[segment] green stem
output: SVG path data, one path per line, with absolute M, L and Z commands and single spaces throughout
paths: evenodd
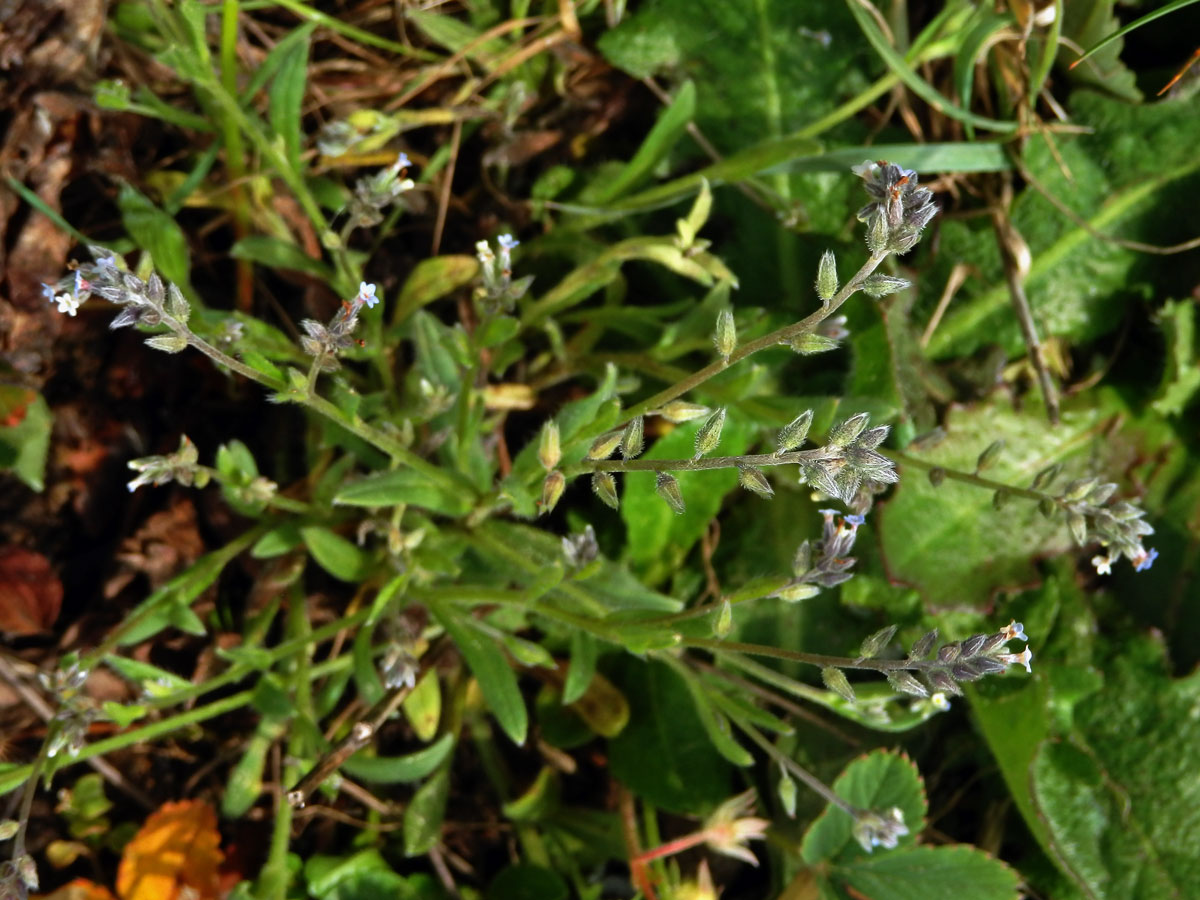
M 784 768 L 819 795 L 851 816 L 857 818 L 862 812 L 837 795 L 834 791 L 776 747 L 752 726 L 743 721 L 735 720 L 739 728 L 755 743 Z
M 770 657 L 824 667 L 834 667 L 844 669 L 858 669 L 882 672 L 905 670 L 931 670 L 945 667 L 934 661 L 916 660 L 858 659 L 809 653 L 771 646 L 720 640 L 716 639 L 683 637 L 680 642 L 682 646 L 719 652 L 723 651 Z
M 830 316 L 856 292 L 888 255 L 888 251 L 879 251 L 872 254 L 857 273 L 840 289 L 830 301 L 801 321 L 785 326 L 754 340 L 747 342 L 736 348 L 727 360 L 718 360 L 680 380 L 642 402 L 624 411 L 616 425 L 621 425 L 636 417 L 650 412 L 694 389 L 738 362 L 762 350 L 782 344 L 787 344 L 799 336 L 812 333 L 818 325 Z
M 897 450 L 880 450 L 878 451 L 902 466 L 910 466 L 927 471 L 940 470 L 946 478 L 993 491 L 1003 491 L 1011 495 L 1038 501 L 1049 500 L 1061 505 L 1060 498 L 1039 490 L 1016 487 L 971 473 L 948 468 L 939 464 L 918 458 Z

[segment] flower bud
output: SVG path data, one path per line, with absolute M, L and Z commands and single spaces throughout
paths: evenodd
M 554 420 L 549 420 L 544 424 L 541 434 L 538 453 L 539 460 L 544 468 L 549 471 L 555 468 L 561 459 L 560 433 L 557 424 Z
M 605 504 L 615 510 L 619 508 L 619 499 L 613 474 L 606 472 L 598 472 L 593 475 L 592 482 L 593 491 Z
M 659 471 L 656 475 L 655 490 L 668 504 L 676 514 L 684 514 L 686 506 L 682 497 L 677 479 L 668 473 Z
M 552 511 L 561 497 L 565 488 L 565 478 L 561 471 L 554 470 L 547 475 L 543 483 L 540 514 L 546 514 Z
M 718 314 L 714 336 L 714 344 L 719 355 L 727 361 L 736 347 L 737 342 L 736 327 L 732 312 L 728 309 L 722 309 Z
M 909 672 L 902 670 L 893 670 L 887 674 L 887 680 L 891 686 L 901 693 L 923 698 L 929 696 L 928 689 L 922 684 Z
M 1087 542 L 1087 526 L 1085 516 L 1078 512 L 1073 510 L 1068 513 L 1067 521 L 1069 528 L 1076 543 L 1082 546 Z
M 889 237 L 889 227 L 883 212 L 876 212 L 870 219 L 866 243 L 872 254 L 879 254 L 887 248 Z
M 630 421 L 622 432 L 620 442 L 620 451 L 623 459 L 633 459 L 640 455 L 644 448 L 644 417 L 639 415 Z
M 819 298 L 826 303 L 832 299 L 838 290 L 838 278 L 836 268 L 836 259 L 832 250 L 826 250 L 820 259 L 816 283 L 816 290 Z
M 835 447 L 844 447 L 850 444 L 865 430 L 870 418 L 868 413 L 859 413 L 835 426 L 828 436 L 828 445 Z
M 786 771 L 782 771 L 777 789 L 777 793 L 782 807 L 789 818 L 795 818 L 797 806 L 797 787 L 795 782 Z
M 695 438 L 695 460 L 716 448 L 719 443 L 726 415 L 726 408 L 720 408 L 711 414 L 698 431 Z

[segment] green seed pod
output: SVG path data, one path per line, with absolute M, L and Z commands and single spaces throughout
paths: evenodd
M 1065 488 L 1062 497 L 1066 500 L 1072 502 L 1081 500 L 1091 492 L 1099 483 L 1099 479 L 1095 477 L 1080 479 L 1070 482 Z
M 797 806 L 797 787 L 795 782 L 786 771 L 782 771 L 777 788 L 777 793 L 782 807 L 789 818 L 795 818 Z
M 609 458 L 620 443 L 622 438 L 622 433 L 618 431 L 613 431 L 602 435 L 593 442 L 587 454 L 587 459 L 597 461 Z
M 836 259 L 832 250 L 826 250 L 820 259 L 816 283 L 816 290 L 819 298 L 824 302 L 830 301 L 837 292 L 839 286 L 836 265 Z
M 786 586 L 773 594 L 772 596 L 789 603 L 794 603 L 809 599 L 820 593 L 820 589 L 817 585 L 805 583 L 797 583 Z
M 1005 446 L 1005 441 L 1002 439 L 997 439 L 990 444 L 978 457 L 976 467 L 976 472 L 982 471 L 993 463 Z
M 619 509 L 619 499 L 615 480 L 612 474 L 607 472 L 598 472 L 593 475 L 592 482 L 593 491 L 603 502 L 614 510 Z
M 821 668 L 822 680 L 827 687 L 850 703 L 855 703 L 856 696 L 848 680 L 842 670 L 831 666 Z
M 1068 513 L 1067 521 L 1070 531 L 1077 544 L 1084 545 L 1087 541 L 1087 525 L 1085 517 L 1080 513 L 1073 510 Z
M 941 485 L 944 481 L 946 476 L 945 470 L 939 467 L 936 467 L 929 470 L 928 474 L 928 478 L 932 486 L 937 487 Z
M 714 635 L 719 638 L 723 638 L 729 634 L 732 629 L 732 605 L 727 598 L 723 603 L 716 621 L 714 624 Z
M 559 428 L 554 420 L 548 420 L 544 425 L 541 433 L 538 454 L 539 461 L 547 471 L 554 469 L 561 459 L 561 449 Z
M 659 471 L 656 475 L 655 490 L 668 504 L 676 514 L 683 514 L 686 507 L 682 497 L 677 479 L 668 473 Z
M 902 693 L 921 698 L 928 697 L 929 693 L 926 687 L 922 684 L 909 672 L 902 670 L 893 670 L 886 675 L 887 679 L 890 685 L 898 691 Z
M 1039 501 L 1038 509 L 1044 517 L 1048 519 L 1052 518 L 1057 510 L 1057 504 L 1053 499 L 1047 497 Z
M 1031 489 L 1036 490 L 1043 488 L 1048 488 L 1062 471 L 1062 464 L 1056 463 L 1037 473 L 1031 485 Z
M 768 499 L 773 497 L 774 492 L 769 482 L 760 469 L 748 466 L 739 466 L 739 483 L 742 487 Z
M 997 490 L 993 495 L 993 505 L 994 509 L 999 510 L 1003 509 L 1008 503 L 1012 496 L 1010 492 L 1006 490 Z
M 708 407 L 701 405 L 679 400 L 675 400 L 661 407 L 656 414 L 670 422 L 677 424 L 697 419 L 707 415 L 712 411 Z
M 718 355 L 727 361 L 736 347 L 737 342 L 736 327 L 732 312 L 728 309 L 722 309 L 718 314 L 714 336 L 714 342 Z
M 793 575 L 798 578 L 802 576 L 811 569 L 812 559 L 812 550 L 810 541 L 806 540 L 799 545 L 794 555 L 792 566 Z
M 805 411 L 782 429 L 778 434 L 776 455 L 795 450 L 804 444 L 811 426 L 814 412 L 810 409 Z
M 911 286 L 911 282 L 906 279 L 883 274 L 873 274 L 867 278 L 863 284 L 863 291 L 873 298 L 878 299 L 891 294 L 897 293 Z
M 620 451 L 623 459 L 633 459 L 640 455 L 644 448 L 644 417 L 639 415 L 629 422 L 622 433 L 620 443 Z
M 840 345 L 837 340 L 817 334 L 803 334 L 793 339 L 790 343 L 790 347 L 796 352 L 802 355 L 813 355 L 835 349 Z
M 894 636 L 898 626 L 890 625 L 876 632 L 864 640 L 860 648 L 859 659 L 870 659 L 875 657 L 882 649 L 888 645 Z
M 828 445 L 835 447 L 845 447 L 852 443 L 865 429 L 869 423 L 869 413 L 860 413 L 844 421 L 832 429 L 828 437 Z
M 549 473 L 544 480 L 539 514 L 546 514 L 552 511 L 561 497 L 565 488 L 565 478 L 561 471 L 555 470 Z
M 726 408 L 720 408 L 711 414 L 698 431 L 695 438 L 695 459 L 699 458 L 716 448 L 719 443 L 726 415 Z

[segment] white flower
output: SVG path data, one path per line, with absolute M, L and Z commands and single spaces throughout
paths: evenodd
M 1096 569 L 1098 574 L 1105 575 L 1110 575 L 1113 561 L 1111 558 L 1105 555 L 1097 555 L 1092 558 L 1091 562 Z
M 58 312 L 67 314 L 73 318 L 79 309 L 80 303 L 73 294 L 63 293 L 55 297 L 54 300 L 58 305 Z

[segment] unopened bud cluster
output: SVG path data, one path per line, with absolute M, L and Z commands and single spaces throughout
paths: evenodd
M 343 302 L 327 325 L 311 319 L 302 320 L 301 326 L 306 333 L 299 338 L 303 351 L 313 357 L 316 366 L 322 371 L 334 371 L 341 367 L 336 357 L 355 346 L 355 340 L 352 336 L 359 323 L 359 312 L 364 305 L 372 309 L 379 299 L 376 295 L 377 285 L 362 282 L 353 300 Z
M 501 234 L 496 242 L 497 248 L 494 252 L 489 242 L 482 240 L 476 243 L 476 257 L 480 264 L 482 283 L 476 290 L 476 296 L 487 310 L 511 310 L 517 301 L 526 294 L 533 280 L 531 275 L 514 281 L 512 277 L 512 250 L 520 244 L 511 234 Z
M 347 210 L 351 227 L 370 227 L 383 221 L 384 210 L 396 203 L 403 194 L 413 189 L 415 185 L 411 178 L 405 177 L 412 164 L 406 154 L 401 152 L 390 167 L 360 179 L 356 182 L 353 193 L 347 205 Z
M 807 483 L 828 496 L 835 497 L 852 506 L 861 488 L 873 491 L 883 485 L 895 483 L 898 479 L 894 463 L 876 450 L 889 433 L 889 425 L 868 428 L 869 417 L 868 413 L 861 413 L 843 422 L 832 430 L 825 446 L 809 453 L 799 464 L 802 483 Z
M 851 170 L 864 179 L 864 187 L 872 201 L 858 211 L 857 218 L 868 225 L 868 247 L 874 253 L 887 252 L 901 254 L 911 249 L 920 239 L 922 232 L 938 211 L 931 190 L 918 186 L 918 177 L 915 172 L 890 163 L 866 161 Z

